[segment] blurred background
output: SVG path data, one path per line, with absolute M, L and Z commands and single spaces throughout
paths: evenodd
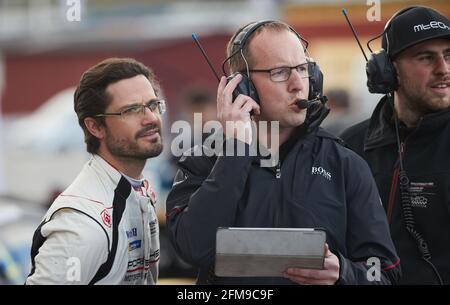
M 0 0 L 0 284 L 22 284 L 29 272 L 31 239 L 46 210 L 56 196 L 71 183 L 89 156 L 85 151 L 82 132 L 73 109 L 73 93 L 82 73 L 91 66 L 108 57 L 133 57 L 152 68 L 160 80 L 168 106 L 164 124 L 165 153 L 147 164 L 145 171 L 159 196 L 158 211 L 161 227 L 161 243 L 160 284 L 193 283 L 196 271 L 177 256 L 170 244 L 164 227 L 165 199 L 172 183 L 176 158 L 170 154 L 170 140 L 176 136 L 170 133 L 171 122 L 182 119 L 193 122 L 193 112 L 202 112 L 204 121 L 215 118 L 215 95 L 217 82 L 191 38 L 192 31 L 196 33 L 218 72 L 225 55 L 226 43 L 234 31 L 247 22 L 264 19 L 279 19 L 288 23 L 310 42 L 309 53 L 319 64 L 324 74 L 324 92 L 329 97 L 331 113 L 322 125 L 335 134 L 369 116 L 380 96 L 369 94 L 366 87 L 365 60 L 341 12 L 344 6 L 364 47 L 368 40 L 382 32 L 385 23 L 395 11 L 407 6 L 419 4 L 433 7 L 448 16 L 450 9 L 447 1 L 290 0 L 106 0 Z M 366 16 L 379 4 L 380 21 L 371 21 Z M 380 40 L 372 44 L 374 51 L 380 48 Z

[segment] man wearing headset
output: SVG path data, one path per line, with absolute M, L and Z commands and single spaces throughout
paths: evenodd
M 433 9 L 425 7 L 409 7 L 395 14 L 388 22 L 383 33 L 382 44 L 383 49 L 379 54 L 374 54 L 368 64 L 368 82 L 369 90 L 374 93 L 386 93 L 376 107 L 370 119 L 351 127 L 341 136 L 349 146 L 369 163 L 379 189 L 384 208 L 387 214 L 393 240 L 402 262 L 403 276 L 399 283 L 406 284 L 450 284 L 450 211 L 450 108 L 450 26 L 449 19 Z M 376 70 L 377 66 L 386 68 Z
M 155 284 L 158 277 L 158 264 L 160 255 L 158 223 L 155 210 L 155 195 L 142 173 L 146 160 L 160 154 L 162 150 L 161 127 L 161 116 L 164 111 L 164 100 L 159 98 L 159 85 L 152 71 L 141 63 L 129 58 L 109 58 L 92 67 L 83 74 L 74 96 L 74 106 L 80 125 L 84 132 L 88 151 L 92 156 L 75 180 L 53 203 L 33 236 L 32 254 L 32 270 L 25 284 Z
M 229 42 L 228 49 L 231 71 L 241 73 L 228 81 L 222 76 L 218 89 L 217 99 L 218 117 L 224 127 L 228 121 L 248 124 L 252 116 L 255 121 L 279 122 L 279 163 L 272 167 L 261 167 L 260 156 L 238 156 L 226 153 L 210 156 L 190 156 L 191 152 L 186 153 L 179 161 L 179 169 L 167 201 L 167 223 L 174 246 L 184 259 L 199 268 L 198 283 L 203 284 L 386 284 L 395 283 L 400 273 L 399 261 L 390 237 L 386 220 L 376 187 L 367 164 L 354 153 L 339 144 L 336 138 L 317 127 L 329 111 L 324 106 L 325 99 L 321 98 L 321 81 L 318 77 L 320 71 L 305 55 L 306 41 L 285 23 L 274 21 L 250 23 L 236 32 Z M 216 232 L 218 227 L 242 227 L 321 228 L 326 231 L 327 239 L 324 250 L 325 258 L 323 270 L 289 268 L 277 277 L 219 277 L 214 274 Z M 226 128 L 225 142 L 244 143 L 249 152 L 252 137 L 244 132 Z M 370 266 L 365 263 L 372 257 L 378 258 L 380 262 L 380 278 L 372 282 L 368 272 Z M 248 95 L 240 94 L 233 100 L 233 93 L 238 85 L 242 84 Z M 194 147 L 193 152 L 207 148 Z M 314 103 L 307 112 L 305 107 Z

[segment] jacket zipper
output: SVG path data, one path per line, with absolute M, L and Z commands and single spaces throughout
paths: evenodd
M 397 166 L 394 171 L 392 178 L 391 185 L 390 193 L 388 203 L 388 207 L 387 214 L 388 222 L 391 223 L 392 215 L 393 208 L 395 204 L 395 197 L 398 184 L 398 180 L 400 168 Z
M 388 222 L 391 223 L 393 210 L 396 200 L 396 196 L 398 185 L 400 169 L 400 159 L 397 159 L 397 164 L 394 170 L 393 177 L 392 175 L 391 187 L 389 196 L 387 214 Z M 405 142 L 401 142 L 400 147 L 400 153 L 403 160 L 404 160 L 404 150 Z
M 275 227 L 279 227 L 279 220 L 280 208 L 280 204 L 274 204 L 273 209 L 274 207 L 273 222 L 273 226 Z M 276 168 L 276 172 L 275 175 L 276 179 L 280 179 L 281 177 L 281 161 L 278 161 Z
M 280 179 L 281 177 L 281 165 L 279 161 L 276 168 L 276 175 L 275 175 L 277 179 Z
M 393 209 L 395 205 L 396 194 L 398 186 L 400 170 L 400 158 L 397 159 L 397 164 L 394 170 L 393 176 L 392 177 L 390 193 L 388 203 L 387 215 L 388 221 L 391 224 Z M 404 141 L 400 143 L 400 153 L 404 166 L 405 145 L 407 141 L 419 128 L 423 120 L 423 116 L 422 118 L 420 118 L 415 130 L 405 137 Z

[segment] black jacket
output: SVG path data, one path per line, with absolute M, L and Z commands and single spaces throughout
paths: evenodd
M 177 252 L 187 261 L 199 268 L 198 283 L 235 284 L 294 284 L 285 278 L 227 278 L 214 276 L 215 240 L 217 227 L 269 227 L 324 228 L 327 233 L 327 241 L 332 252 L 338 256 L 340 261 L 340 284 L 384 284 L 395 283 L 400 274 L 399 260 L 390 237 L 389 230 L 376 186 L 366 162 L 350 150 L 338 143 L 336 138 L 315 127 L 311 133 L 299 132 L 299 136 L 288 141 L 280 148 L 281 166 L 273 168 L 260 167 L 259 157 L 218 156 L 185 156 L 180 159 L 178 172 L 166 204 L 168 229 Z M 379 257 L 381 264 L 381 282 L 368 282 L 366 261 L 370 257 Z M 313 171 L 313 167 L 324 169 L 319 171 Z
M 424 116 L 416 128 L 409 130 L 403 123 L 399 124 L 400 137 L 403 153 L 402 157 L 405 171 L 411 183 L 409 189 L 402 192 L 404 196 L 411 198 L 410 202 L 415 220 L 415 227 L 427 243 L 431 257 L 431 261 L 437 268 L 445 283 L 450 285 L 450 127 L 450 109 Z M 364 158 L 370 166 L 379 190 L 382 201 L 387 214 L 393 240 L 402 262 L 403 277 L 399 281 L 403 284 L 429 284 L 438 283 L 437 278 L 430 264 L 423 260 L 416 240 L 408 233 L 400 199 L 399 172 L 399 158 L 391 103 L 385 96 L 377 106 L 371 118 L 348 129 L 341 136 L 348 146 Z

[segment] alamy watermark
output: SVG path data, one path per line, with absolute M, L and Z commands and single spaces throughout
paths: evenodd
M 81 20 L 81 0 L 66 0 L 66 4 L 67 8 L 66 13 L 66 17 L 67 21 L 72 22 L 80 22 Z
M 183 155 L 198 156 L 206 155 L 207 156 L 255 156 L 259 155 L 264 158 L 260 161 L 262 167 L 272 167 L 278 164 L 278 154 L 273 151 L 278 151 L 279 143 L 279 121 L 260 121 L 257 123 L 253 121 L 246 122 L 238 121 L 227 121 L 225 127 L 218 121 L 209 121 L 202 125 L 202 113 L 194 113 L 194 124 L 182 120 L 176 121 L 171 125 L 171 134 L 177 134 L 172 141 L 171 146 L 171 152 L 175 157 L 179 157 Z M 247 146 L 244 141 L 226 141 L 225 134 L 240 134 L 239 138 L 248 140 L 250 150 Z M 211 134 L 202 142 L 203 134 Z M 192 146 L 192 139 L 197 149 L 189 150 Z
M 67 269 L 66 274 L 66 280 L 69 282 L 80 282 L 81 280 L 81 263 L 79 258 L 77 257 L 71 257 L 67 259 L 66 264 Z
M 369 22 L 377 21 L 381 21 L 381 5 L 380 0 L 367 0 L 366 3 L 368 6 L 372 6 L 367 10 L 366 17 Z
M 366 273 L 366 277 L 369 282 L 380 281 L 381 281 L 381 266 L 380 259 L 377 257 L 371 257 L 367 259 L 366 264 L 367 266 L 371 266 L 368 269 Z

